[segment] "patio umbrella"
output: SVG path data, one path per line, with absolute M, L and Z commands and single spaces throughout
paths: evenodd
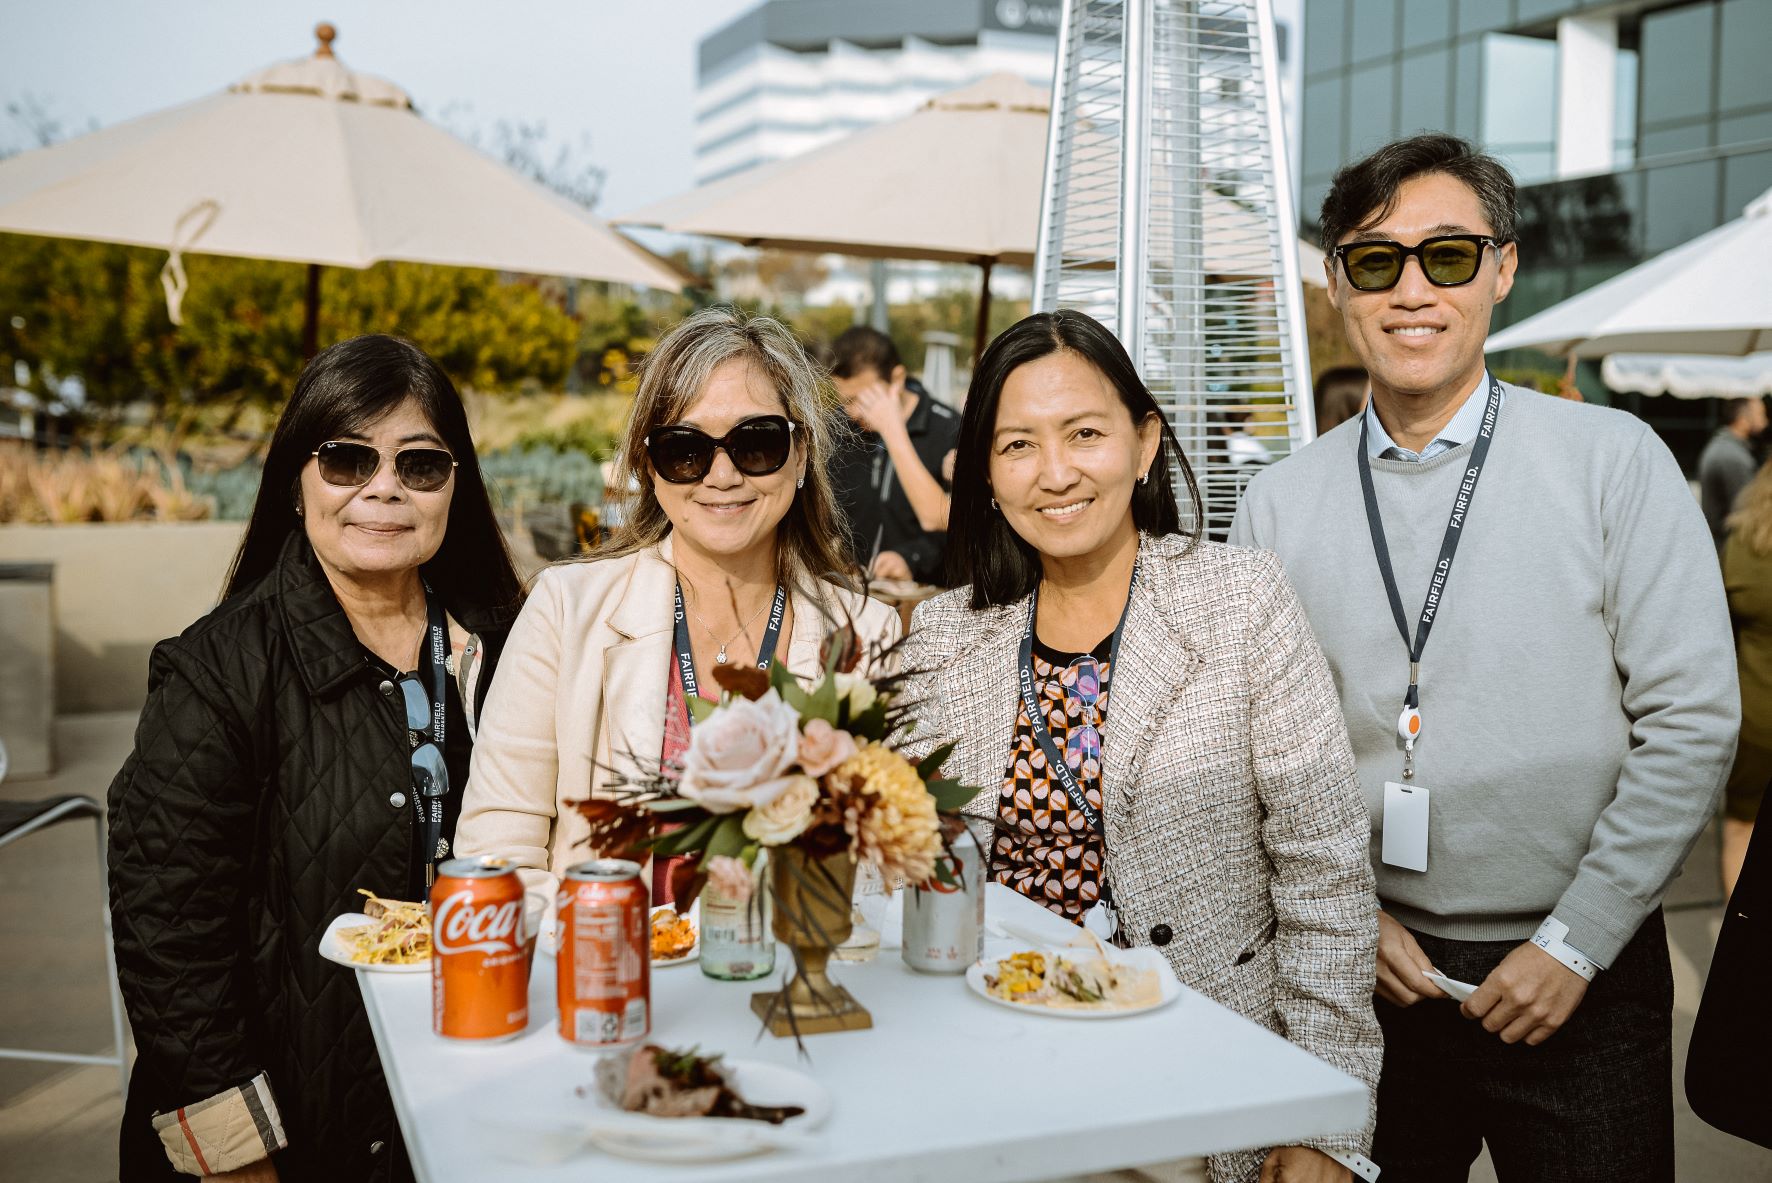
M 864 256 L 975 263 L 983 272 L 974 354 L 982 351 L 989 310 L 991 268 L 997 263 L 1030 267 L 1035 255 L 1050 106 L 1050 93 L 1005 72 L 929 100 L 912 114 L 869 128 L 802 155 L 764 165 L 614 218 L 617 224 L 722 238 L 749 246 Z M 1214 262 L 1214 226 L 1224 229 L 1226 274 L 1258 255 L 1265 260 L 1266 226 L 1228 198 L 1206 194 L 1207 260 Z M 1302 272 L 1321 277 L 1322 255 L 1301 245 Z M 1250 249 L 1249 231 L 1262 235 L 1260 252 Z
M 1570 359 L 1599 357 L 1614 353 L 1709 354 L 1743 355 L 1772 349 L 1772 287 L 1764 279 L 1772 265 L 1772 190 L 1747 205 L 1744 215 L 1512 326 L 1488 339 L 1487 351 L 1530 347 Z
M 95 240 L 171 251 L 163 277 L 174 322 L 183 292 L 183 251 L 310 264 L 304 351 L 311 356 L 316 340 L 320 266 L 363 268 L 389 260 L 593 279 L 677 290 L 685 277 L 587 212 L 419 117 L 406 94 L 390 82 L 346 69 L 332 53 L 333 27 L 322 23 L 315 55 L 253 73 L 229 90 L 0 162 L 0 231 Z
M 1652 355 L 1619 353 L 1608 355 L 1601 364 L 1602 381 L 1612 390 L 1653 395 L 1669 394 L 1682 398 L 1750 398 L 1772 394 L 1772 352 L 1762 352 L 1741 357 L 1708 355 Z

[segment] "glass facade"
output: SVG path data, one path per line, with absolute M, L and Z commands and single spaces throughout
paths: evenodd
M 1427 0 L 1305 0 L 1300 212 L 1309 232 L 1335 169 L 1388 140 L 1421 130 L 1447 130 L 1474 140 L 1507 161 L 1521 183 L 1520 273 L 1510 298 L 1497 308 L 1495 329 L 1508 325 L 1733 218 L 1772 181 L 1772 0 Z M 1613 172 L 1558 180 L 1559 20 L 1577 17 L 1615 21 Z M 1694 460 L 1712 424 L 1709 403 L 1632 397 L 1620 401 L 1655 424 L 1684 462 Z M 1578 377 L 1588 398 L 1609 402 L 1595 366 L 1584 364 Z M 1544 355 L 1524 354 L 1496 362 L 1547 371 L 1562 368 Z

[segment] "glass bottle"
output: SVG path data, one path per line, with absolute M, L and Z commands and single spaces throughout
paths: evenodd
M 744 981 L 764 977 L 774 970 L 777 944 L 770 926 L 772 915 L 766 884 L 759 879 L 750 898 L 740 903 L 720 893 L 710 881 L 698 897 L 700 907 L 699 964 L 703 975 L 717 980 Z

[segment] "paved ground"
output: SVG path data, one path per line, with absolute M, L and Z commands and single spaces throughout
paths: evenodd
M 0 1046 L 27 1046 L 96 1053 L 108 1050 L 109 1024 L 99 923 L 100 899 L 96 843 L 90 823 L 64 824 L 30 836 L 0 851 L 0 1019 Z M 115 1131 L 122 1110 L 117 1075 L 112 1069 L 0 1061 L 0 1183 L 99 1183 L 116 1177 Z M 1669 932 L 1676 977 L 1676 1083 L 1683 1071 L 1684 1052 L 1718 925 L 1714 838 L 1706 836 L 1670 898 Z M 130 747 L 134 720 L 129 715 L 90 715 L 63 719 L 57 732 L 63 770 L 55 779 L 0 784 L 0 798 L 27 799 L 74 791 L 101 797 Z M 1693 1116 L 1676 1088 L 1681 1183 L 1772 1183 L 1772 1153 L 1710 1129 Z M 1492 1183 L 1494 1176 L 1484 1159 L 1472 1174 L 1473 1183 Z M 1765 1082 L 1744 1082 L 1744 1087 L 1765 1088 Z

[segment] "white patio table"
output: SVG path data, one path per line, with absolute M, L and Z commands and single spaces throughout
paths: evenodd
M 873 1030 L 807 1036 L 808 1063 L 797 1061 L 793 1040 L 762 1036 L 748 996 L 770 982 L 726 983 L 706 979 L 692 962 L 653 973 L 654 1042 L 797 1067 L 818 1079 L 833 1097 L 833 1112 L 812 1145 L 719 1164 L 672 1165 L 625 1160 L 593 1149 L 556 1166 L 518 1166 L 495 1153 L 486 1125 L 560 1127 L 590 1109 L 574 1090 L 591 1082 L 595 1057 L 564 1043 L 556 1032 L 555 961 L 538 953 L 530 983 L 531 1027 L 513 1040 L 484 1045 L 457 1043 L 431 1033 L 430 975 L 357 972 L 410 1158 L 421 1183 L 481 1183 L 486 1179 L 612 1183 L 877 1183 L 1034 1181 L 1276 1144 L 1357 1127 L 1365 1119 L 1366 1093 L 1356 1080 L 1191 990 L 1166 1008 L 1140 1015 L 1088 1021 L 1014 1012 L 972 995 L 961 976 L 922 976 L 889 949 L 869 964 L 832 964 L 832 975 L 873 1013 Z

